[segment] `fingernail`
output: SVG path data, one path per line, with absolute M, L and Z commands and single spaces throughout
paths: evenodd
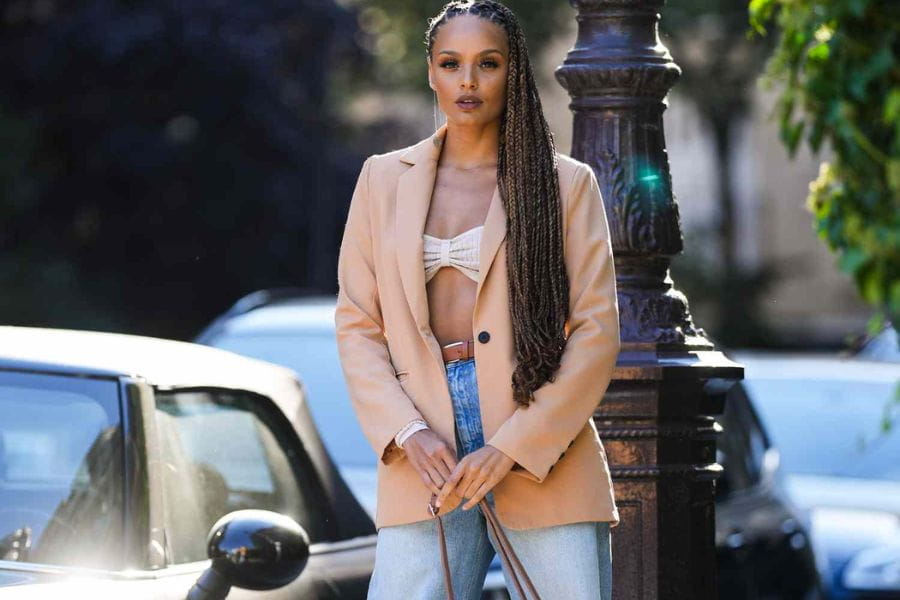
M 441 505 L 441 501 L 439 500 L 437 500 L 435 504 L 435 505 L 438 509 Z

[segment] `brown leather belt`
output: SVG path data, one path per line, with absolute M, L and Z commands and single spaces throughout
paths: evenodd
M 470 340 L 453 342 L 442 347 L 442 353 L 444 362 L 446 363 L 475 357 L 475 345 L 474 338 Z

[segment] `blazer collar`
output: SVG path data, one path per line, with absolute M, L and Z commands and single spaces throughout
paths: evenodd
M 399 176 L 396 203 L 396 240 L 397 258 L 403 289 L 420 333 L 429 341 L 431 331 L 423 262 L 423 233 L 436 177 L 437 166 L 447 129 L 446 122 L 430 136 L 411 146 L 399 155 L 399 160 L 412 166 Z M 480 278 L 476 290 L 475 311 L 477 315 L 479 295 L 499 247 L 506 236 L 506 216 L 499 190 L 499 185 L 495 185 L 484 225 L 480 246 Z M 439 346 L 435 343 L 432 350 L 436 350 L 436 358 L 443 364 Z

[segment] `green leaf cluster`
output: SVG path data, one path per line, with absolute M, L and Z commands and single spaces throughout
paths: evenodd
M 782 83 L 776 108 L 782 140 L 792 157 L 803 139 L 815 153 L 826 143 L 833 151 L 834 159 L 821 164 L 818 178 L 810 184 L 806 205 L 813 215 L 816 234 L 838 255 L 840 268 L 852 276 L 862 297 L 878 310 L 869 325 L 872 331 L 880 327 L 886 316 L 900 328 L 900 12 L 896 3 L 877 0 L 751 0 L 749 7 L 750 25 L 757 34 L 765 34 L 774 23 L 778 30 L 778 40 L 761 82 L 768 87 Z

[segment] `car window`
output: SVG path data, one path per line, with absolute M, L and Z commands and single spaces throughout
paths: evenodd
M 332 458 L 339 467 L 376 467 L 376 457 L 363 434 L 351 405 L 339 359 L 336 340 L 333 334 L 325 334 L 320 331 L 294 331 L 277 333 L 247 333 L 233 334 L 226 332 L 213 338 L 210 344 L 236 353 L 286 366 L 296 372 L 307 391 L 307 402 L 318 430 Z
M 157 421 L 163 464 L 166 539 L 170 563 L 177 564 L 206 559 L 206 537 L 214 522 L 229 512 L 242 509 L 267 509 L 290 516 L 305 528 L 312 542 L 327 539 L 327 520 L 322 491 L 310 461 L 288 423 L 268 399 L 248 392 L 203 389 L 157 392 Z
M 717 483 L 717 495 L 724 495 L 728 493 L 749 488 L 759 483 L 762 473 L 764 454 L 769 445 L 768 438 L 747 398 L 741 383 L 737 383 L 729 390 L 723 413 L 719 420 L 724 430 L 717 440 L 718 460 L 724 466 L 724 472 Z
M 120 422 L 118 385 L 115 381 L 20 373 L 0 372 L 0 560 L 112 569 L 121 568 L 123 503 L 122 436 Z
M 891 326 L 889 326 L 863 346 L 855 356 L 860 358 L 879 361 L 900 363 L 900 340 L 896 329 Z
M 900 423 L 895 422 L 890 430 L 882 432 L 882 421 L 895 391 L 895 383 L 888 381 L 853 381 L 837 379 L 773 379 L 754 378 L 745 382 L 756 406 L 781 453 L 785 471 L 790 473 L 866 478 L 900 481 Z

